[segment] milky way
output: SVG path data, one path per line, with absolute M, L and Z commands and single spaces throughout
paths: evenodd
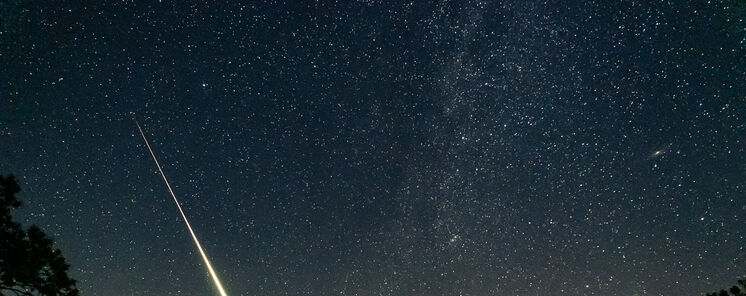
M 37 223 L 60 247 L 84 295 L 215 295 L 215 288 L 173 206 L 131 120 L 133 113 L 146 129 L 169 181 L 230 295 L 678 295 L 704 293 L 730 286 L 746 274 L 746 144 L 746 21 L 743 1 L 342 1 L 254 2 L 242 1 L 15 1 L 0 4 L 0 173 L 17 175 L 24 204 L 14 215 L 26 223 Z

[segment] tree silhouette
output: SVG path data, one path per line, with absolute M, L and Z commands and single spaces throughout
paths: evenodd
M 0 176 L 0 243 L 0 285 L 0 295 L 29 296 L 39 295 L 48 296 L 75 296 L 79 294 L 74 281 L 68 277 L 67 272 L 69 266 L 61 254 L 60 250 L 55 248 L 52 240 L 46 237 L 44 233 L 36 226 L 32 226 L 25 230 L 17 223 L 13 221 L 11 213 L 12 209 L 20 207 L 21 203 L 15 196 L 21 189 L 12 175 L 6 177 Z
M 719 291 L 720 292 L 710 293 L 706 294 L 706 296 L 746 296 L 746 281 L 744 280 L 738 280 L 738 284 L 742 287 L 740 288 L 737 286 L 733 286 L 729 289 L 730 293 L 724 289 Z

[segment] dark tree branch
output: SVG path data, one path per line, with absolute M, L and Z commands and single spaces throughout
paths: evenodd
M 34 296 L 30 292 L 24 291 L 10 287 L 0 287 L 0 290 L 7 290 L 15 293 L 15 295 L 28 296 Z
M 54 242 L 49 238 L 36 226 L 32 226 L 25 230 L 12 219 L 12 210 L 22 205 L 15 195 L 21 189 L 12 176 L 5 177 L 0 175 L 0 238 L 3 242 L 0 246 L 0 296 L 6 295 L 25 296 L 73 296 L 79 293 L 75 286 L 75 281 L 69 278 L 67 274 L 68 267 L 59 250 L 54 247 Z

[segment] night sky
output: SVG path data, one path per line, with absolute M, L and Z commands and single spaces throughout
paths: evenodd
M 61 248 L 84 295 L 217 295 L 210 277 L 132 119 L 138 119 L 194 229 L 229 295 L 695 295 L 725 288 L 746 275 L 746 1 L 416 1 L 366 1 L 266 3 L 204 1 L 7 1 L 0 2 L 0 174 L 16 174 L 24 206 L 15 212 L 16 220 L 39 225 Z

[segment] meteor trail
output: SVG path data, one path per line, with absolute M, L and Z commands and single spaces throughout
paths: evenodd
M 180 205 L 164 173 L 161 168 L 147 139 L 144 133 L 137 120 L 133 119 L 157 167 L 173 199 L 177 206 L 180 213 L 183 218 L 185 223 L 204 261 L 213 280 L 219 291 L 221 296 L 227 296 L 219 280 L 210 263 L 197 238 L 194 232 L 189 223 L 187 218 Z

